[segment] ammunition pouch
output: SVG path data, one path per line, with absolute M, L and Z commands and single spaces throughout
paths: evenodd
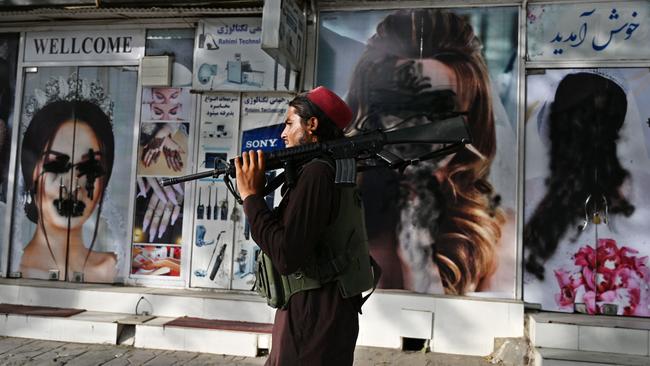
M 272 264 L 270 258 L 264 253 L 260 253 L 257 262 L 257 266 L 255 290 L 263 297 L 267 299 L 267 304 L 274 308 L 285 308 L 291 296 L 300 291 L 304 291 L 321 287 L 321 281 L 311 278 L 298 271 L 287 276 L 279 274 Z

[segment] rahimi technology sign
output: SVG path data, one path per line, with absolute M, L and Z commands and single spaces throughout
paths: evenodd
M 99 61 L 114 60 L 137 61 L 144 55 L 144 30 L 135 30 L 93 30 L 71 31 L 39 32 L 30 32 L 26 33 L 25 56 L 25 62 L 52 61 Z

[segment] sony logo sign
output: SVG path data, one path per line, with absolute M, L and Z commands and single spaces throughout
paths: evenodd
M 246 141 L 245 146 L 246 149 L 256 148 L 269 147 L 277 147 L 277 143 L 278 139 L 274 138 L 275 139 L 270 139 L 252 140 Z

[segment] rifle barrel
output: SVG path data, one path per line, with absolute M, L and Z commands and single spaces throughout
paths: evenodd
M 461 114 L 450 118 L 437 120 L 433 122 L 391 131 L 376 130 L 358 135 L 320 143 L 316 142 L 264 153 L 265 163 L 265 171 L 285 168 L 285 165 L 294 162 L 295 166 L 317 157 L 325 155 L 337 159 L 355 158 L 361 155 L 371 153 L 379 153 L 385 145 L 409 143 L 430 143 L 435 144 L 458 143 L 470 143 L 470 136 Z M 236 174 L 234 160 L 231 158 L 227 167 L 178 177 L 161 179 L 161 184 L 165 186 L 183 182 L 212 176 L 216 177 L 226 173 L 234 179 Z
M 218 168 L 210 171 L 201 172 L 182 176 L 169 178 L 163 178 L 159 181 L 163 186 L 167 186 L 187 181 L 199 179 L 212 176 L 218 176 L 226 173 L 226 170 L 222 168 Z

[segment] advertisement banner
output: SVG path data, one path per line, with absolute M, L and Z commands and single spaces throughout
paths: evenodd
M 96 61 L 117 60 L 138 62 L 144 54 L 144 47 L 145 43 L 144 30 L 138 29 L 129 30 L 115 29 L 106 29 L 102 30 L 64 31 L 26 32 L 24 62 L 67 61 Z
M 282 93 L 243 93 L 242 98 L 241 139 L 240 154 L 246 151 L 255 150 L 271 151 L 284 148 L 284 143 L 280 136 L 284 126 L 284 122 L 289 102 L 293 99 L 293 95 Z M 255 282 L 255 263 L 261 250 L 251 237 L 250 224 L 243 214 L 241 219 L 235 223 L 235 243 L 232 284 L 232 289 L 252 290 Z M 266 196 L 265 200 L 270 209 L 277 206 L 282 198 L 279 188 L 274 192 Z M 266 172 L 268 181 L 272 180 L 279 171 Z
M 647 219 L 650 214 L 650 197 L 647 193 L 650 164 L 650 71 L 646 68 L 583 69 L 547 70 L 542 74 L 527 76 L 524 226 L 524 298 L 525 302 L 541 304 L 542 310 L 650 317 L 650 281 L 649 274 L 650 240 L 647 234 Z
M 353 112 L 353 122 L 347 133 L 354 134 L 377 128 L 394 129 L 434 121 L 443 110 L 445 89 L 455 92 L 455 110 L 467 113 L 466 118 L 475 151 L 463 150 L 440 161 L 426 161 L 407 169 L 402 175 L 384 168 L 362 173 L 358 179 L 364 201 L 371 254 L 384 269 L 379 287 L 409 290 L 424 293 L 440 293 L 513 298 L 516 290 L 516 243 L 515 236 L 517 164 L 517 38 L 518 12 L 516 7 L 486 7 L 482 8 L 381 10 L 346 12 L 322 12 L 319 18 L 317 73 L 317 84 L 329 87 L 346 99 Z M 396 146 L 390 151 L 404 158 L 413 158 L 431 151 L 433 146 L 414 145 Z
M 612 1 L 608 2 L 600 2 L 568 4 L 528 4 L 527 15 L 527 58 L 531 61 L 639 60 L 647 60 L 648 56 L 647 46 L 650 42 L 650 33 L 647 28 L 650 17 L 650 3 L 646 1 Z
M 230 289 L 233 263 L 233 222 L 244 213 L 228 190 L 222 176 L 217 178 L 204 178 L 196 181 L 196 191 L 194 204 L 191 208 L 195 216 L 191 264 L 192 262 L 191 286 L 196 287 Z M 237 149 L 239 129 L 240 103 L 240 93 L 206 93 L 201 96 L 200 123 L 197 172 L 212 170 L 237 155 Z
M 14 205 L 10 272 L 20 272 L 24 278 L 51 279 L 85 282 L 115 282 L 128 269 L 129 241 L 126 218 L 129 217 L 130 185 L 123 183 L 133 181 L 128 163 L 132 161 L 133 127 L 138 72 L 116 67 L 39 67 L 36 72 L 25 74 L 20 131 L 21 150 L 18 159 L 17 192 Z
M 262 91 L 285 90 L 284 81 L 285 69 L 261 49 L 262 22 L 261 18 L 224 18 L 203 20 L 198 24 L 196 47 L 195 47 L 193 88 L 197 90 L 212 91 Z
M 185 192 L 185 184 L 175 184 L 171 186 L 162 186 L 159 182 L 161 178 L 188 174 L 189 159 L 191 128 L 191 116 L 194 104 L 189 92 L 189 88 L 175 87 L 142 88 L 142 98 L 140 132 L 136 185 L 136 192 L 131 270 L 132 275 L 180 276 L 181 270 L 180 257 L 182 253 Z
M 294 70 L 301 71 L 305 51 L 306 15 L 300 4 L 295 0 L 268 0 L 264 2 L 263 17 L 262 48 L 277 61 L 286 68 L 290 68 Z
M 194 29 L 156 29 L 147 31 L 146 48 L 146 56 L 174 55 L 172 86 L 164 87 L 143 87 L 141 96 L 140 131 L 138 151 L 137 172 L 135 183 L 135 206 L 132 241 L 130 277 L 139 279 L 160 278 L 180 279 L 189 248 L 189 230 L 184 230 L 186 226 L 189 196 L 183 183 L 166 186 L 160 184 L 160 179 L 188 174 L 193 164 L 191 159 L 193 148 L 192 140 L 194 123 L 195 98 L 190 93 Z

